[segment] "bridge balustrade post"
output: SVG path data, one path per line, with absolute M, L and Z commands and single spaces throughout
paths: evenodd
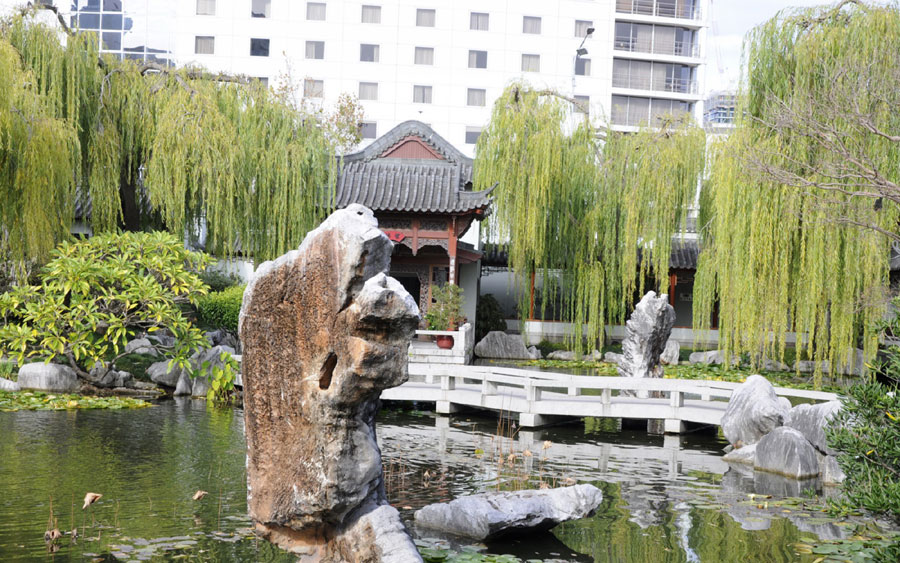
M 446 391 L 455 390 L 455 385 L 456 381 L 455 378 L 449 375 L 442 375 L 441 378 L 441 390 Z
M 526 397 L 529 402 L 540 401 L 541 399 L 541 389 L 536 387 L 529 380 L 525 385 Z
M 568 388 L 568 395 L 571 396 L 578 396 L 580 393 L 580 388 L 577 387 L 571 384 Z
M 482 394 L 487 396 L 488 395 L 497 395 L 497 389 L 498 388 L 497 383 L 489 381 L 486 379 L 484 379 L 482 385 Z
M 601 403 L 605 405 L 609 405 L 611 402 L 611 389 L 607 388 L 603 388 L 601 394 Z
M 680 407 L 684 406 L 684 399 L 683 395 L 681 391 L 672 390 L 670 393 L 670 403 L 672 407 Z

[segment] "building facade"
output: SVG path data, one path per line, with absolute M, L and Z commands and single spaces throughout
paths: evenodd
M 364 136 L 368 143 L 403 121 L 413 119 L 426 123 L 470 157 L 479 133 L 489 120 L 492 104 L 511 81 L 521 80 L 540 88 L 551 88 L 579 100 L 595 120 L 626 130 L 655 121 L 660 115 L 688 112 L 701 122 L 707 0 L 361 0 L 56 0 L 55 4 L 73 26 L 97 33 L 104 50 L 122 57 L 182 65 L 195 63 L 211 70 L 256 77 L 275 87 L 290 76 L 299 91 L 313 103 L 330 104 L 343 92 L 358 96 L 365 111 Z M 23 0 L 0 0 L 5 5 L 19 4 Z

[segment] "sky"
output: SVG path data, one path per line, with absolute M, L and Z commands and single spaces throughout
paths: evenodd
M 741 49 L 744 35 L 757 25 L 769 19 L 782 9 L 794 6 L 812 6 L 835 3 L 828 0 L 710 0 L 710 26 L 707 31 L 707 55 L 706 86 L 707 92 L 725 89 L 733 89 L 737 87 L 740 74 Z

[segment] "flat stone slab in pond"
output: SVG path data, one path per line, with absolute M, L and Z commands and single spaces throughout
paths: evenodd
M 417 527 L 429 528 L 460 536 L 481 540 L 488 540 L 503 536 L 547 530 L 563 522 L 590 516 L 602 503 L 602 492 L 593 485 L 583 484 L 570 487 L 512 492 L 487 493 L 462 497 L 447 503 L 437 503 L 423 507 L 414 514 Z

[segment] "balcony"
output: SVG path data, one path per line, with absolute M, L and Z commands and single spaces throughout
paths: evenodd
M 618 88 L 623 88 L 685 94 L 698 94 L 698 87 L 696 81 L 687 78 L 667 77 L 660 79 L 653 79 L 649 76 L 639 76 L 624 74 L 618 74 L 613 72 L 613 87 Z
M 679 41 L 656 42 L 649 40 L 636 39 L 631 37 L 616 37 L 614 41 L 614 49 L 622 51 L 673 56 L 689 57 L 698 58 L 700 55 L 699 43 Z
M 683 19 L 694 20 L 701 20 L 701 14 L 699 1 L 695 0 L 617 0 L 616 5 L 616 12 L 619 13 Z

